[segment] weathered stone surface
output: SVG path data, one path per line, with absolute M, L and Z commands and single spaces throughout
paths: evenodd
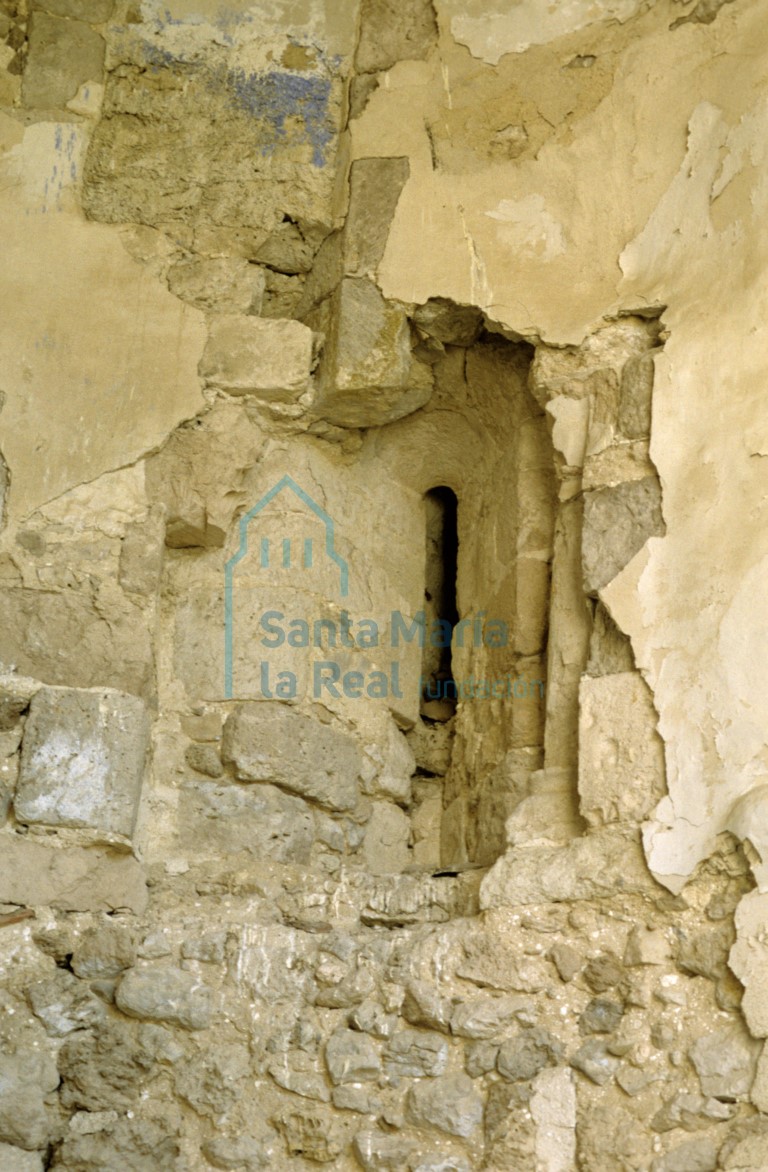
M 212 320 L 209 329 L 209 337 L 200 365 L 200 375 L 208 384 L 237 395 L 253 395 L 269 401 L 292 402 L 308 390 L 312 363 L 312 331 L 299 322 L 288 320 L 265 320 L 257 317 L 222 314 Z
M 487 1039 L 495 1037 L 501 1032 L 516 1026 L 516 1014 L 526 1008 L 530 1003 L 526 997 L 514 996 L 483 996 L 460 1002 L 453 1011 L 450 1021 L 451 1032 L 457 1036 L 475 1039 Z
M 652 965 L 662 965 L 668 962 L 671 951 L 670 944 L 666 934 L 662 929 L 647 929 L 638 925 L 632 929 L 628 938 L 623 960 L 625 966 Z
M 179 1157 L 178 1129 L 175 1122 L 164 1118 L 162 1122 L 129 1114 L 125 1116 L 109 1118 L 101 1129 L 67 1136 L 56 1155 L 56 1165 L 63 1168 L 76 1167 L 93 1172 L 97 1169 L 119 1167 L 135 1169 L 139 1172 L 150 1172 L 151 1167 L 172 1167 Z
M 119 918 L 103 917 L 97 925 L 89 929 L 79 938 L 72 955 L 71 966 L 75 974 L 83 980 L 90 980 L 116 977 L 135 963 L 136 953 L 135 930 L 130 922 L 122 922 Z
M 22 98 L 25 105 L 38 109 L 50 109 L 64 106 L 76 93 L 84 82 L 101 80 L 104 60 L 105 44 L 102 37 L 84 24 L 63 19 L 38 9 L 32 12 L 29 23 L 29 56 L 22 82 Z
M 768 1135 L 768 1121 L 761 1115 L 740 1122 L 730 1128 L 727 1137 L 721 1147 L 719 1154 L 720 1166 L 724 1169 L 731 1170 L 759 1168 L 764 1160 L 765 1146 Z
M 749 893 L 740 901 L 735 914 L 737 938 L 731 949 L 728 961 L 731 969 L 746 988 L 742 1006 L 748 1028 L 753 1037 L 762 1038 L 768 1037 L 768 942 L 765 937 L 764 927 L 768 910 L 768 894 L 756 890 Z
M 0 1142 L 30 1151 L 44 1148 L 51 1138 L 55 1129 L 54 1118 L 47 1113 L 44 1097 L 57 1087 L 58 1079 L 55 1068 L 47 1057 L 34 1053 L 0 1056 Z
M 376 1037 L 385 1038 L 391 1037 L 397 1028 L 398 1018 L 394 1013 L 388 1013 L 375 1001 L 371 1000 L 362 1003 L 350 1013 L 348 1020 L 350 1026 L 362 1032 L 369 1033 Z
M 185 760 L 188 765 L 197 772 L 214 779 L 222 776 L 223 770 L 221 759 L 216 746 L 204 744 L 192 744 L 185 750 Z
M 144 704 L 137 697 L 106 690 L 85 691 L 45 687 L 32 699 L 23 742 L 20 772 L 14 805 L 18 821 L 56 826 L 86 827 L 107 834 L 132 835 L 136 818 L 149 742 L 149 723 Z
M 342 1149 L 342 1139 L 339 1128 L 334 1123 L 329 1113 L 321 1113 L 322 1109 L 311 1111 L 285 1110 L 273 1118 L 273 1122 L 284 1137 L 288 1154 L 292 1156 L 302 1156 L 306 1159 L 320 1163 L 331 1163 L 338 1157 Z
M 562 1054 L 562 1046 L 543 1029 L 535 1028 L 524 1031 L 501 1045 L 497 1059 L 497 1069 L 502 1076 L 512 1082 L 530 1080 L 546 1067 L 554 1064 Z
M 571 841 L 566 847 L 512 850 L 496 863 L 483 881 L 481 889 L 481 905 L 486 908 L 515 904 L 531 904 L 574 899 L 587 899 L 614 894 L 617 890 L 630 891 L 654 890 L 654 885 L 638 842 L 607 830 Z
M 48 906 L 71 911 L 112 911 L 119 908 L 142 914 L 147 904 L 147 891 L 143 868 L 132 856 L 95 848 L 56 848 L 26 837 L 9 834 L 2 838 L 3 867 L 0 871 L 0 902 L 28 906 Z
M 206 1159 L 216 1168 L 226 1170 L 234 1170 L 243 1167 L 250 1169 L 254 1168 L 267 1167 L 269 1158 L 262 1144 L 250 1136 L 240 1136 L 236 1138 L 218 1137 L 206 1141 L 202 1146 L 202 1152 Z
M 469 346 L 478 339 L 483 323 L 482 315 L 475 307 L 457 305 L 444 299 L 434 298 L 414 310 L 412 320 L 418 332 L 430 341 L 430 349 L 442 349 L 445 344 L 464 346 Z
M 482 1041 L 474 1041 L 466 1043 L 465 1050 L 465 1069 L 470 1078 L 476 1078 L 495 1070 L 499 1047 L 497 1043 Z
M 316 1070 L 313 1061 L 309 1055 L 299 1052 L 282 1055 L 268 1065 L 268 1072 L 278 1085 L 289 1091 L 302 1097 L 322 1102 L 330 1102 L 331 1092 L 323 1075 Z
M 409 841 L 411 830 L 410 818 L 396 806 L 388 802 L 373 802 L 371 816 L 366 828 L 363 850 L 367 870 L 372 874 L 377 875 L 396 873 L 403 871 L 411 861 L 411 853 L 409 849 Z
M 220 964 L 224 962 L 227 937 L 227 930 L 205 933 L 203 936 L 190 938 L 183 941 L 181 947 L 181 954 L 184 959 L 193 959 L 207 963 Z
M 44 1025 L 49 1035 L 53 1037 L 62 1037 L 78 1029 L 86 1029 L 103 1020 L 106 1008 L 90 991 L 87 986 L 79 981 L 69 972 L 59 971 L 52 978 L 31 984 L 26 993 L 33 1012 Z
M 418 1126 L 431 1126 L 447 1133 L 465 1138 L 470 1137 L 482 1119 L 483 1107 L 482 1100 L 471 1079 L 463 1073 L 444 1076 L 434 1081 L 415 1084 L 409 1092 L 406 1107 L 407 1118 Z
M 389 69 L 400 59 L 420 59 L 426 57 L 437 36 L 437 30 L 434 7 L 426 0 L 410 0 L 405 4 L 399 4 L 391 0 L 363 0 L 361 12 L 361 24 L 362 32 L 355 59 L 357 72 L 368 73 Z
M 152 693 L 152 650 L 148 631 L 133 605 L 124 596 L 104 613 L 89 592 L 74 590 L 58 592 L 22 588 L 0 591 L 0 661 L 17 665 L 20 670 L 52 684 L 89 689 L 96 678 L 103 685 L 144 696 Z
M 622 372 L 620 387 L 620 396 L 617 422 L 622 433 L 629 438 L 636 438 L 650 435 L 651 425 L 651 409 L 654 375 L 654 357 L 652 351 L 629 359 Z
M 278 274 L 294 275 L 307 273 L 311 270 L 316 252 L 327 234 L 327 228 L 317 224 L 285 222 L 278 226 L 254 252 L 253 258 Z
M 231 1111 L 242 1095 L 244 1089 L 243 1082 L 250 1070 L 250 1059 L 248 1048 L 241 1043 L 227 1042 L 216 1046 L 180 1065 L 176 1077 L 176 1085 L 178 1092 L 199 1114 L 218 1117 Z
M 593 826 L 614 822 L 639 823 L 647 816 L 666 791 L 663 743 L 656 730 L 657 718 L 649 688 L 638 671 L 633 671 L 593 678 L 583 677 L 579 689 L 579 806 L 582 816 Z
M 653 1130 L 663 1133 L 679 1127 L 692 1132 L 711 1127 L 713 1123 L 726 1121 L 734 1116 L 736 1109 L 733 1105 L 725 1104 L 714 1098 L 708 1098 L 702 1095 L 685 1092 L 680 1092 L 668 1099 L 650 1121 Z
M 554 946 L 549 955 L 557 970 L 559 977 L 566 983 L 572 980 L 584 965 L 584 958 L 580 952 L 570 944 L 562 942 Z
M 158 511 L 144 521 L 135 523 L 127 528 L 121 547 L 118 577 L 121 587 L 128 592 L 148 597 L 154 597 L 158 590 L 163 563 L 164 549 L 164 519 Z
M 590 1034 L 611 1033 L 618 1027 L 623 1016 L 623 1006 L 617 1002 L 604 998 L 593 998 L 588 1004 L 580 1016 L 579 1021 L 579 1029 L 582 1034 Z
M 42 685 L 36 680 L 22 676 L 18 676 L 15 672 L 8 672 L 2 671 L 0 675 L 0 732 L 7 732 L 17 727 L 21 716 L 28 710 L 32 698 Z
M 379 742 L 366 744 L 363 749 L 376 771 L 371 779 L 366 778 L 362 788 L 365 793 L 390 799 L 401 804 L 411 804 L 411 780 L 416 768 L 416 763 L 410 743 L 390 719 L 386 724 L 384 743 Z
M 447 997 L 441 995 L 439 990 L 433 984 L 415 978 L 407 984 L 402 1005 L 402 1013 L 405 1020 L 415 1025 L 440 1030 L 447 1033 L 449 1031 L 453 1008 L 451 1000 Z
M 613 952 L 602 952 L 587 961 L 583 973 L 585 981 L 594 992 L 601 993 L 616 986 L 622 979 L 624 972 L 621 962 Z
M 585 495 L 582 555 L 585 591 L 595 593 L 608 584 L 624 568 L 650 537 L 663 535 L 664 525 L 661 509 L 661 492 L 658 480 L 653 476 L 608 488 L 595 490 Z
M 113 0 L 45 0 L 45 10 L 56 15 L 90 23 L 102 23 L 108 20 L 113 10 Z
M 530 1109 L 536 1124 L 536 1155 L 540 1163 L 551 1172 L 568 1172 L 576 1164 L 576 1094 L 573 1076 L 567 1068 L 545 1069 L 536 1077 Z
M 181 788 L 179 833 L 181 845 L 193 847 L 203 834 L 207 850 L 227 854 L 244 850 L 256 856 L 262 855 L 283 862 L 307 862 L 314 837 L 312 813 L 303 801 L 271 785 L 264 785 L 254 789 L 225 784 L 186 782 Z
M 620 1064 L 618 1059 L 609 1053 L 604 1042 L 596 1038 L 590 1038 L 577 1050 L 570 1060 L 571 1066 L 584 1074 L 597 1085 L 602 1086 L 609 1082 L 618 1071 Z
M 238 777 L 245 781 L 271 782 L 311 799 L 332 810 L 345 811 L 355 806 L 361 763 L 359 750 L 350 736 L 334 728 L 322 725 L 282 704 L 265 702 L 239 705 L 226 720 L 222 743 L 223 760 L 233 763 Z
M 340 1029 L 332 1034 L 327 1044 L 325 1056 L 329 1074 L 334 1085 L 367 1081 L 376 1078 L 381 1070 L 381 1061 L 378 1049 L 367 1035 L 349 1029 Z
M 384 1069 L 388 1075 L 398 1077 L 418 1077 L 442 1075 L 445 1071 L 448 1059 L 448 1044 L 440 1035 L 412 1029 L 403 1029 L 394 1034 L 384 1052 Z
M 713 1141 L 708 1137 L 699 1137 L 685 1142 L 676 1146 L 663 1156 L 654 1160 L 651 1166 L 651 1172 L 714 1172 L 718 1165 L 718 1158 L 717 1149 Z
M 353 1152 L 364 1172 L 384 1172 L 409 1166 L 409 1159 L 416 1146 L 415 1141 L 400 1135 L 390 1135 L 374 1130 L 367 1130 L 356 1133 L 353 1143 Z
M 198 1030 L 208 1028 L 212 1015 L 211 990 L 192 974 L 178 969 L 147 968 L 130 970 L 122 979 L 116 991 L 116 1004 L 123 1012 L 132 1017 L 168 1023 L 187 1029 Z
M 359 158 L 352 163 L 350 173 L 350 197 L 344 235 L 344 267 L 347 274 L 353 276 L 365 276 L 373 274 L 383 254 L 388 234 L 397 203 L 410 171 L 408 158 Z
M 24 1151 L 18 1147 L 13 1146 L 0 1142 L 0 1172 L 43 1172 L 43 1162 L 42 1157 L 38 1152 Z
M 209 34 L 185 21 L 183 51 L 161 36 L 156 55 L 142 37 L 126 38 L 121 47 L 124 65 L 107 76 L 105 100 L 108 117 L 100 121 L 89 152 L 84 196 L 89 216 L 106 222 L 190 225 L 197 252 L 209 256 L 244 256 L 251 259 L 287 215 L 294 221 L 330 225 L 333 172 L 326 164 L 334 156 L 341 114 L 342 82 L 324 71 L 287 71 L 274 62 L 261 68 L 248 62 L 237 67 L 224 48 L 211 45 Z
M 347 1008 L 358 1005 L 373 992 L 375 985 L 375 980 L 370 970 L 364 967 L 350 969 L 340 980 L 332 978 L 332 982 L 319 990 L 314 999 L 316 1005 L 329 1008 Z M 320 982 L 324 974 L 319 969 L 315 974 Z
M 313 408 L 321 418 L 344 427 L 362 427 L 379 426 L 410 414 L 428 401 L 432 392 L 432 377 L 427 367 L 412 360 L 409 325 L 403 308 L 385 301 L 375 284 L 366 278 L 344 278 L 333 298 L 334 316 L 333 328 L 323 354 L 320 369 L 320 391 Z
M 747 1096 L 755 1078 L 758 1057 L 761 1047 L 760 1043 L 751 1037 L 738 1023 L 734 1023 L 698 1038 L 689 1051 L 690 1058 L 699 1076 L 702 1092 L 708 1096 L 729 1100 Z
M 652 1158 L 652 1139 L 643 1123 L 616 1101 L 596 1105 L 582 1117 L 580 1112 L 578 1135 L 578 1159 L 589 1167 L 599 1168 L 603 1165 L 628 1168 L 633 1170 L 648 1167 Z
M 678 966 L 685 972 L 715 980 L 723 976 L 726 972 L 729 958 L 729 950 L 734 942 L 735 935 L 733 926 L 727 918 L 715 926 L 680 934 L 676 959 Z
M 265 285 L 264 269 L 249 263 L 244 257 L 218 257 L 186 261 L 173 265 L 168 272 L 168 284 L 171 292 L 188 303 L 204 311 L 234 315 L 240 314 L 259 313 Z

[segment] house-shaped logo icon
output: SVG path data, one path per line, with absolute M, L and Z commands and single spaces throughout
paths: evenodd
M 289 475 L 284 475 L 239 521 L 239 546 L 225 565 L 225 699 L 233 698 L 234 631 L 234 579 L 236 568 L 248 555 L 255 556 L 255 565 L 265 571 L 276 568 L 302 574 L 316 568 L 321 557 L 329 559 L 338 571 L 338 589 L 340 599 L 348 597 L 348 562 L 336 551 L 334 522 L 325 510 Z M 250 527 L 268 505 L 284 492 L 292 493 L 323 524 L 324 536 L 320 542 L 313 536 L 300 537 L 288 536 L 277 538 L 255 533 Z

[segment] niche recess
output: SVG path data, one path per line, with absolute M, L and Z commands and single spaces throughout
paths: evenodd
M 395 475 L 424 495 L 426 535 L 425 606 L 427 620 L 444 617 L 455 629 L 451 649 L 425 648 L 422 676 L 455 687 L 457 703 L 422 696 L 420 737 L 445 744 L 447 767 L 430 780 L 441 782 L 440 864 L 446 868 L 492 864 L 507 847 L 506 823 L 525 799 L 557 789 L 569 811 L 577 800 L 580 684 L 592 652 L 605 672 L 602 631 L 591 616 L 597 589 L 621 568 L 610 563 L 611 542 L 601 536 L 602 518 L 626 510 L 635 518 L 636 544 L 621 553 L 623 565 L 657 528 L 658 481 L 647 457 L 654 350 L 660 343 L 657 315 L 629 316 L 607 323 L 579 347 L 535 347 L 487 330 L 476 311 L 437 300 L 414 312 L 419 357 L 433 366 L 434 392 L 423 409 L 385 429 Z M 475 623 L 505 622 L 509 636 L 504 643 L 474 638 Z M 622 648 L 622 670 L 630 670 L 631 652 Z

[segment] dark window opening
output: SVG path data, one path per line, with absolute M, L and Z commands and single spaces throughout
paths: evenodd
M 426 551 L 425 604 L 426 634 L 423 648 L 421 682 L 421 715 L 427 719 L 443 721 L 450 719 L 456 708 L 457 688 L 452 672 L 451 651 L 452 632 L 459 618 L 457 606 L 458 504 L 456 494 L 447 486 L 438 486 L 425 495 L 426 519 Z

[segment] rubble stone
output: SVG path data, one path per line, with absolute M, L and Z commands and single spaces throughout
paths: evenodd
M 408 1095 L 406 1111 L 410 1122 L 420 1126 L 432 1126 L 444 1132 L 465 1138 L 470 1137 L 482 1119 L 482 1100 L 471 1079 L 464 1072 L 413 1085 Z
M 209 988 L 190 973 L 175 969 L 146 968 L 130 970 L 122 979 L 116 991 L 116 1003 L 122 1011 L 132 1017 L 168 1023 L 192 1030 L 206 1029 L 210 1024 L 212 1016 L 211 992 Z

